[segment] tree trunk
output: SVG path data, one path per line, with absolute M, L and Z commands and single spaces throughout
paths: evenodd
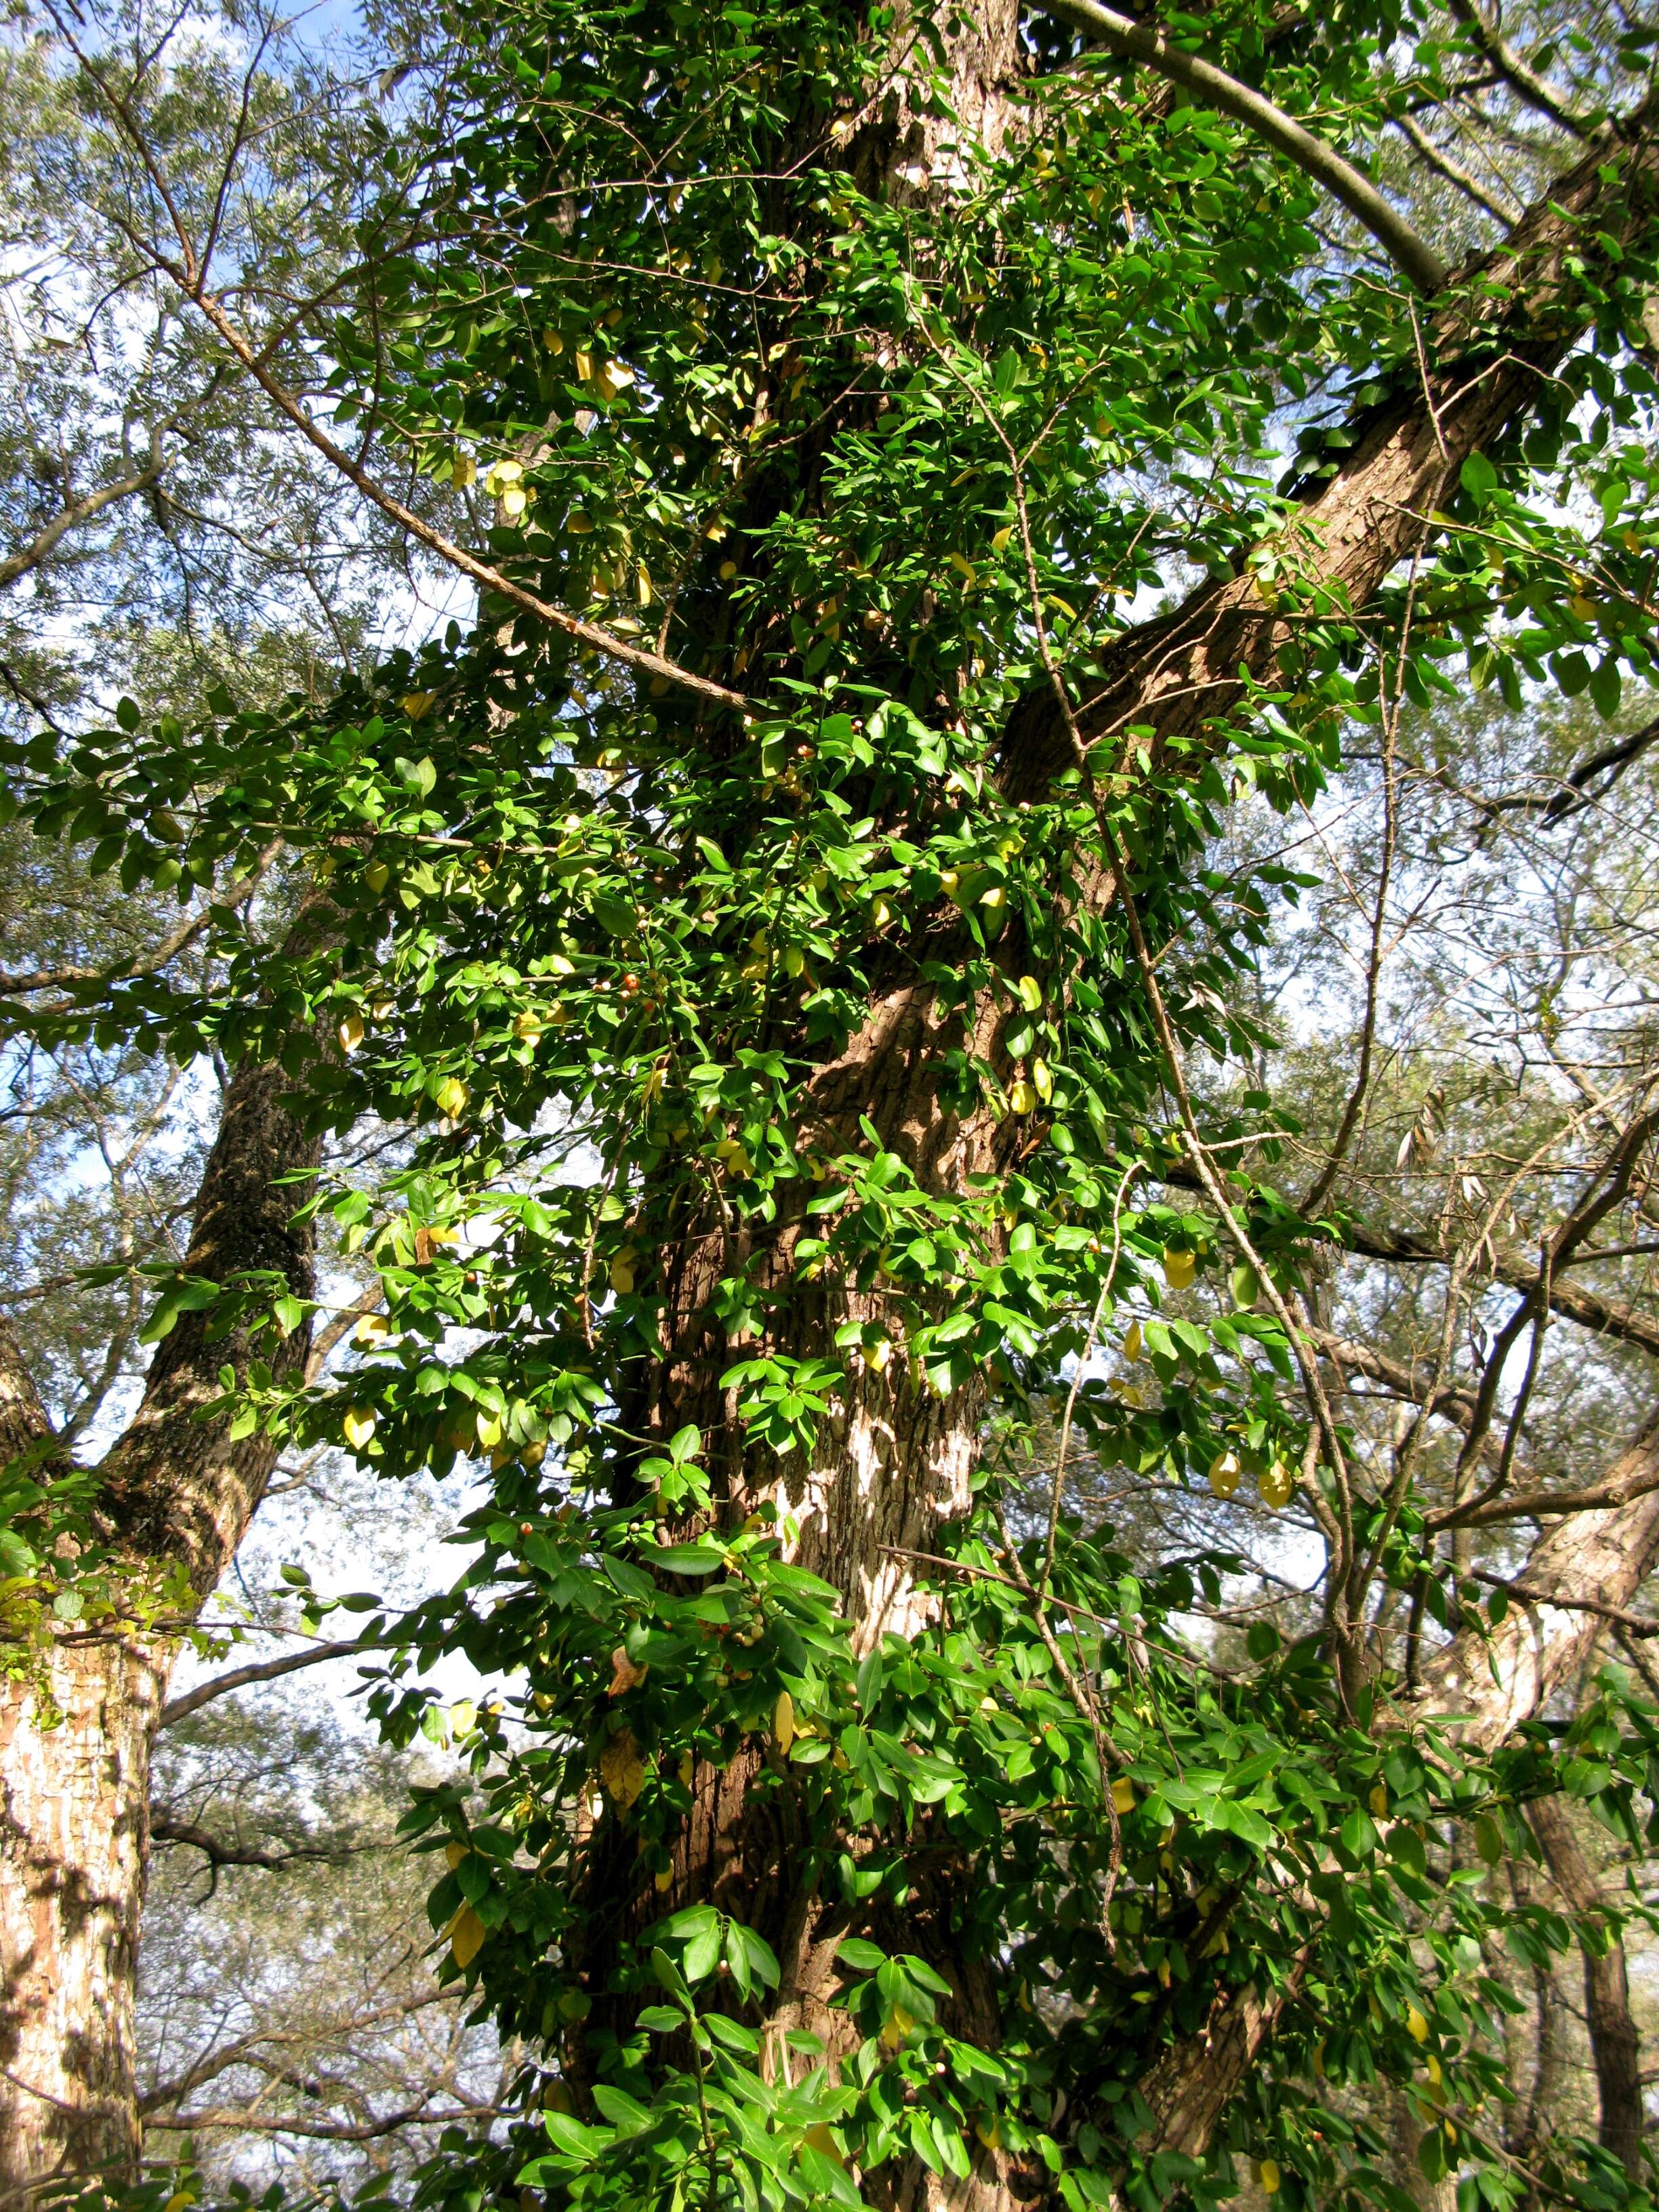
M 908 1551 L 927 1551 L 937 1521 L 963 1508 L 979 1454 L 984 1393 L 971 1387 L 938 1407 L 898 1370 L 855 1372 L 807 1470 L 759 1463 L 712 1379 L 739 1353 L 709 1319 L 708 1291 L 734 1264 L 720 1224 L 653 1218 L 648 1189 L 641 1209 L 641 1244 L 672 1254 L 665 1356 L 633 1379 L 620 1427 L 655 1442 L 690 1419 L 714 1440 L 728 1516 L 773 1498 L 799 1524 L 793 1556 L 843 1593 L 858 1649 L 922 1625 Z M 1463 458 L 1498 442 L 1529 416 L 1585 319 L 1560 302 L 1589 217 L 1626 237 L 1648 222 L 1659 146 L 1644 126 L 1613 184 L 1601 149 L 1557 184 L 1481 273 L 1510 295 L 1476 342 L 1484 374 L 1470 376 L 1467 310 L 1451 307 L 1429 325 L 1431 376 L 1365 415 L 1336 475 L 1304 508 L 1294 549 L 1304 583 L 1338 587 L 1357 608 L 1414 551 Z M 594 1999 L 588 2027 L 567 2039 L 566 2071 L 584 2087 L 589 2032 L 627 2024 L 605 1992 L 615 1947 L 660 1914 L 705 1899 L 763 1931 L 781 1956 L 785 2013 L 833 2041 L 845 2022 L 826 2011 L 840 1916 L 792 1882 L 789 1838 L 749 1804 L 753 1763 L 696 1774 L 694 1808 L 675 1846 L 670 1890 L 641 1893 L 637 1855 L 620 1821 L 607 1813 L 588 1844 L 585 1892 L 590 1948 L 575 1964 Z M 866 1117 L 930 1191 L 963 1196 L 971 1174 L 1006 1167 L 1019 1127 L 944 1111 L 929 1067 L 963 1037 L 939 1017 L 929 986 L 905 981 L 880 993 L 846 1052 L 815 1076 L 803 1139 L 836 1150 Z M 1244 692 L 1241 672 L 1270 683 L 1296 648 L 1296 625 L 1264 607 L 1252 576 L 1200 586 L 1182 607 L 1125 639 L 1079 719 L 1103 768 L 1120 768 L 1116 733 L 1151 726 L 1160 754 L 1174 740 L 1207 739 Z M 1156 2133 L 1137 2147 L 1201 2154 L 1297 1986 L 1304 1960 L 1272 1991 L 1218 1985 L 1205 2028 L 1168 2046 L 1142 2079 Z M 975 1878 L 965 1864 L 913 1899 L 902 1928 L 873 1932 L 931 1960 L 953 1985 L 963 2033 L 992 2048 L 1000 2038 L 994 1962 L 965 1960 L 952 1937 L 951 1889 Z M 1540 1550 L 1540 1595 L 1588 1571 L 1595 1588 L 1632 1587 L 1659 1546 L 1659 1497 L 1565 1530 Z M 1482 1740 L 1496 1741 L 1547 1696 L 1583 1636 L 1587 1616 L 1552 1609 L 1540 1635 L 1499 1637 L 1501 1686 Z M 908 2212 L 1009 2212 L 1047 2185 L 992 2151 L 969 2184 L 942 2180 L 911 2163 L 879 2201 Z M 823 1354 L 839 1319 L 866 1316 L 802 1297 L 793 1264 L 799 1221 L 777 1226 L 751 1277 L 790 1316 L 759 1348 Z M 1054 696 L 1041 688 L 1012 716 L 1002 749 L 1000 781 L 1011 799 L 1037 796 L 1072 759 Z M 1000 112 L 982 70 L 1000 37 L 958 26 L 951 66 L 960 111 L 981 121 Z M 855 174 L 915 173 L 919 132 L 883 124 L 848 155 Z M 1465 1695 L 1480 1703 L 1474 1658 L 1455 1647 L 1429 1686 L 1432 1710 Z M 1001 1011 L 990 993 L 961 1020 L 976 1050 L 994 1057 Z M 1090 890 L 1098 908 L 1113 902 L 1115 884 L 1104 871 Z M 1655 1452 L 1645 1437 L 1627 1460 Z
M 27 2186 L 61 2174 L 130 2173 L 139 2147 L 135 2096 L 134 2002 L 139 1917 L 145 1873 L 150 1753 L 169 1657 L 162 1644 L 118 1637 L 56 1644 L 42 1659 L 38 1676 L 9 1684 L 0 1713 L 0 2212 L 24 2204 Z
M 161 1631 L 144 1627 L 142 1607 L 98 1632 L 48 1620 L 52 1638 L 41 1653 L 21 1655 L 0 1709 L 0 2212 L 22 2207 L 35 2186 L 58 2175 L 131 2177 L 139 2146 L 134 2044 L 136 1972 L 147 1854 L 149 1760 L 180 1627 L 186 1626 L 227 1568 L 263 1493 L 276 1449 L 263 1431 L 233 1443 L 227 1419 L 201 1419 L 227 1362 L 242 1375 L 255 1347 L 245 1326 L 209 1343 L 205 1315 L 185 1315 L 157 1349 L 139 1411 L 104 1463 L 99 1530 L 135 1593 L 163 1604 Z M 277 1270 L 295 1296 L 311 1296 L 313 1231 L 293 1219 L 297 1193 L 282 1179 L 316 1165 L 321 1149 L 283 1103 L 290 1084 L 277 1067 L 246 1066 L 233 1079 L 201 1186 L 186 1270 L 224 1284 L 246 1270 Z M 48 1419 L 8 1331 L 0 1327 L 0 1462 L 51 1438 Z M 307 1323 L 283 1342 L 272 1363 L 280 1378 L 303 1364 L 311 1335 Z
M 1425 2212 L 1456 2212 L 1456 2187 L 1455 2179 L 1448 2175 L 1437 2183 L 1429 2181 L 1419 2158 L 1419 2146 L 1425 2132 L 1425 2124 L 1411 2098 L 1402 2090 L 1395 2088 L 1389 2095 L 1390 2131 L 1396 2185 Z
M 1625 1952 L 1616 1929 L 1607 1926 L 1604 1903 L 1565 1805 L 1558 1797 L 1539 1799 L 1528 1811 L 1561 1898 L 1578 1921 L 1588 2029 L 1599 2098 L 1598 2138 L 1634 2181 L 1639 2170 L 1644 2121 L 1638 2030 L 1632 2013 Z

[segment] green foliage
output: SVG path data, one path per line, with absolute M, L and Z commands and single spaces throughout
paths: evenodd
M 13 805 L 128 887 L 211 901 L 210 967 L 88 985 L 19 1025 L 38 1039 L 280 1058 L 319 1126 L 413 1130 L 408 1160 L 303 1194 L 379 1271 L 386 1323 L 337 1388 L 277 1389 L 267 1367 L 227 1374 L 240 1427 L 344 1445 L 388 1477 L 489 1461 L 454 1588 L 404 1620 L 373 1704 L 394 1742 L 437 1708 L 426 1676 L 453 1653 L 514 1686 L 469 1716 L 474 1783 L 422 1793 L 406 1831 L 447 1861 L 428 1900 L 449 1976 L 531 2051 L 505 2139 L 443 2149 L 418 2201 L 470 2206 L 517 2185 L 588 2207 L 856 2205 L 909 2160 L 960 2181 L 990 2151 L 1070 2206 L 1219 2202 L 1248 2156 L 1273 2162 L 1285 2204 L 1399 2203 L 1346 2088 L 1410 2084 L 1431 2180 L 1456 2167 L 1494 2212 L 1520 2201 L 1477 2116 L 1506 2093 L 1491 1941 L 1536 1959 L 1570 1934 L 1446 1852 L 1466 1827 L 1481 1860 L 1528 1848 L 1516 1808 L 1559 1783 L 1631 1833 L 1659 1738 L 1617 1680 L 1564 1742 L 1540 1723 L 1489 1760 L 1334 1674 L 1328 1644 L 1255 1634 L 1236 1674 L 1194 1655 L 1181 1622 L 1236 1563 L 1208 1547 L 1143 1581 L 1107 1526 L 1019 1527 L 1018 1457 L 989 1453 L 931 1546 L 903 1630 L 861 1635 L 860 1595 L 798 1565 L 812 1471 L 854 1397 L 886 1375 L 897 1420 L 979 1419 L 993 1391 L 1021 1424 L 1132 1316 L 1158 1405 L 1080 1382 L 1067 1412 L 1103 1462 L 1272 1495 L 1297 1466 L 1331 1513 L 1344 1500 L 1295 1383 L 1281 1304 L 1341 1224 L 1303 1219 L 1267 1180 L 1294 1118 L 1256 1090 L 1202 1136 L 1218 1159 L 1262 1273 L 1175 1182 L 1191 1146 L 1174 1120 L 1120 883 L 1132 895 L 1184 1049 L 1244 1061 L 1264 1041 L 1243 989 L 1277 908 L 1310 883 L 1278 862 L 1219 874 L 1207 855 L 1236 788 L 1289 811 L 1340 768 L 1339 738 L 1474 681 L 1587 690 L 1605 715 L 1651 666 L 1651 372 L 1624 346 L 1650 264 L 1590 242 L 1571 271 L 1595 331 L 1540 397 L 1522 441 L 1464 463 L 1428 556 L 1362 613 L 1310 574 L 1297 506 L 1420 375 L 1412 317 L 1369 273 L 1316 252 L 1314 193 L 1231 124 L 1090 66 L 1030 81 L 1006 143 L 948 152 L 947 22 L 918 25 L 906 96 L 933 167 L 914 178 L 860 118 L 884 97 L 892 19 L 794 1 L 769 12 L 538 0 L 453 29 L 452 80 L 406 150 L 423 243 L 404 250 L 398 198 L 363 218 L 374 301 L 332 331 L 335 422 L 365 419 L 476 507 L 477 544 L 524 589 L 661 650 L 751 701 L 717 713 L 668 676 L 637 682 L 486 589 L 477 623 L 343 682 L 332 701 L 153 720 L 125 702 L 113 731 L 13 748 Z M 1253 579 L 1290 640 L 1234 715 L 1166 742 L 1139 720 L 1098 738 L 1091 782 L 1030 733 L 1111 688 L 1137 620 L 1173 567 Z M 1246 1984 L 1284 2017 L 1202 2158 L 1152 2149 L 1148 2071 Z M 1337 128 L 1376 125 L 1375 52 L 1410 27 L 1389 10 L 1342 10 L 1272 62 L 1265 10 L 1218 14 L 1216 43 Z M 804 2026 L 776 1892 L 691 1896 L 686 1837 L 729 1786 L 831 1944 L 818 2027 Z M 1447 1626 L 1480 1633 L 1479 1591 L 1430 1555 L 1411 1499 L 1353 1500 L 1355 1541 Z M 831 1075 L 910 1048 L 871 1018 L 908 1006 L 927 1036 L 903 1104 L 839 1106 Z M 274 837 L 291 857 L 299 919 L 274 953 L 228 900 Z M 253 1279 L 167 1285 L 149 1334 L 197 1303 L 292 1330 L 297 1305 Z M 1636 2202 L 1589 2154 L 1551 2176 L 1563 2203 Z M 1477 362 L 1502 305 L 1473 287 L 1465 320 Z M 938 1130 L 981 1133 L 962 1174 L 939 1170 Z M 1298 457 L 1278 489 L 1287 407 Z

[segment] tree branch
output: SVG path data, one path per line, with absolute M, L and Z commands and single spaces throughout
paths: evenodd
M 149 1826 L 150 1841 L 155 1844 L 182 1844 L 204 1853 L 215 1869 L 232 1865 L 273 1870 L 300 1863 L 337 1862 L 356 1853 L 384 1847 L 374 1844 L 295 1847 L 276 1851 L 226 1842 L 197 1824 L 181 1820 L 164 1809 L 151 1814 Z
M 377 1647 L 374 1639 L 366 1638 L 316 1646 L 266 1662 L 246 1664 L 214 1677 L 167 1702 L 160 1713 L 158 1726 L 164 1729 L 173 1725 L 210 1703 L 244 1686 L 279 1678 L 294 1672 Z
M 157 972 L 195 940 L 216 917 L 210 908 L 184 919 L 155 948 L 107 967 L 71 965 L 0 976 L 0 995 L 13 996 L 91 983 L 102 987 Z M 282 840 L 273 840 L 262 852 L 251 873 L 211 903 L 221 912 L 238 910 L 252 899 L 282 848 Z
M 1431 168 L 1507 228 L 1514 222 L 1521 210 L 1514 207 L 1504 207 L 1490 196 L 1473 173 L 1437 145 L 1408 112 L 1394 117 L 1395 125 Z
M 1583 811 L 1601 799 L 1620 775 L 1659 741 L 1659 716 L 1633 733 L 1599 749 L 1567 775 L 1562 787 L 1547 798 L 1536 793 L 1516 794 L 1483 803 L 1483 811 L 1489 815 L 1514 811 L 1538 813 L 1547 826 Z M 1601 791 L 1588 794 L 1584 787 L 1597 775 L 1613 770 Z
M 1110 51 L 1145 64 L 1249 128 L 1327 191 L 1382 245 L 1399 268 L 1426 297 L 1443 289 L 1449 272 L 1436 253 L 1366 177 L 1264 95 L 1212 64 L 1170 43 L 1161 31 L 1091 0 L 1036 0 L 1042 11 L 1097 40 Z
M 184 2073 L 139 2096 L 137 2108 L 146 2118 L 165 2106 L 173 2104 L 238 2065 L 247 2064 L 262 2071 L 269 2070 L 259 2054 L 269 2046 L 314 2047 L 319 2041 L 356 2034 L 435 2006 L 453 2003 L 464 1992 L 455 1986 L 424 1988 L 415 1996 L 319 2029 L 285 2032 L 269 2030 L 249 2034 L 198 2060 Z
M 150 459 L 141 470 L 68 504 L 27 544 L 0 561 L 0 589 L 5 588 L 46 562 L 64 538 L 113 504 L 140 493 L 157 482 L 164 470 L 164 458 L 158 446 L 153 446 Z
M 1520 58 L 1496 27 L 1488 23 L 1474 0 L 1448 0 L 1450 13 L 1471 33 L 1474 41 L 1500 76 L 1525 102 L 1583 141 L 1590 136 L 1590 124 L 1569 106 Z
M 647 648 L 637 647 L 538 598 L 504 574 L 459 545 L 402 502 L 328 435 L 299 400 L 283 385 L 202 283 L 191 283 L 186 270 L 170 267 L 168 272 L 266 394 L 308 441 L 368 500 L 440 558 L 521 611 L 611 659 L 727 708 L 746 711 L 748 698 L 696 673 Z
M 504 2108 L 491 2105 L 459 2104 L 437 2112 L 423 2102 L 368 2123 L 331 2123 L 223 2108 L 201 2112 L 151 2114 L 149 2122 L 150 2127 L 186 2132 L 201 2128 L 229 2129 L 271 2135 L 294 2135 L 311 2139 L 356 2142 L 373 2141 L 407 2126 L 440 2126 L 497 2116 Z
M 1638 2029 L 1632 2012 L 1626 1956 L 1615 1917 L 1611 1917 L 1563 1801 L 1554 1796 L 1537 1800 L 1528 1808 L 1528 1817 L 1542 1848 L 1558 1890 L 1578 1922 L 1587 2024 L 1599 2095 L 1599 2140 L 1633 2180 L 1640 2166 L 1644 2116 Z

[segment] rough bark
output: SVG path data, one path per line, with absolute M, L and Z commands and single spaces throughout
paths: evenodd
M 1403 2090 L 1395 2089 L 1388 2096 L 1395 2182 L 1424 2212 L 1455 2212 L 1456 2190 L 1455 2179 L 1447 2176 L 1437 2183 L 1428 2180 L 1419 2159 L 1419 2145 L 1425 2131 L 1424 2124 L 1413 2101 Z
M 1558 1798 L 1545 1798 L 1530 1806 L 1528 1815 L 1559 1894 L 1579 1924 L 1587 2025 L 1598 2089 L 1598 2136 L 1633 2181 L 1639 2171 L 1644 2120 L 1638 2032 L 1631 2008 L 1625 1951 L 1615 1925 L 1610 1924 L 1604 1900 L 1565 1806 Z
M 63 2174 L 130 2171 L 139 2145 L 135 2094 L 134 1996 L 139 1917 L 146 1856 L 149 1751 L 169 1656 L 158 1640 L 118 1638 L 53 1646 L 28 1681 L 9 1684 L 0 1711 L 0 2207 L 9 2212 L 28 2201 L 29 2188 Z
M 1511 1611 L 1487 1636 L 1468 1632 L 1456 1638 L 1425 1667 L 1416 1711 L 1460 1720 L 1462 1738 L 1472 1747 L 1489 1750 L 1547 1705 L 1559 1686 L 1571 1677 L 1606 1624 L 1606 1617 L 1590 1607 L 1628 1608 L 1659 1556 L 1659 1492 L 1645 1490 L 1622 1505 L 1575 1514 L 1539 1539 L 1511 1588 Z M 1654 1421 L 1620 1456 L 1608 1474 L 1608 1485 L 1635 1483 L 1659 1474 L 1659 1421 Z
M 228 1361 L 242 1373 L 253 1347 L 245 1328 L 210 1344 L 204 1316 L 185 1316 L 157 1350 L 137 1414 L 104 1464 L 103 1529 L 135 1599 L 134 1618 L 94 1634 L 62 1629 L 39 1657 L 20 1653 L 0 1700 L 0 2209 L 21 2209 L 34 2187 L 58 2174 L 130 2173 L 138 2145 L 134 2062 L 134 1984 L 146 1860 L 150 1756 L 176 1644 L 173 1637 L 224 1572 L 264 1489 L 275 1448 L 264 1435 L 231 1443 L 226 1418 L 199 1419 Z M 233 1079 L 201 1187 L 186 1270 L 222 1282 L 247 1269 L 276 1268 L 298 1297 L 312 1291 L 312 1231 L 292 1218 L 302 1194 L 282 1180 L 317 1164 L 320 1148 L 283 1103 L 290 1084 L 276 1067 L 248 1066 Z M 20 1363 L 0 1360 L 0 1448 L 8 1455 L 46 1432 L 46 1413 Z M 308 1331 L 301 1328 L 283 1345 L 275 1364 L 289 1373 L 304 1362 Z

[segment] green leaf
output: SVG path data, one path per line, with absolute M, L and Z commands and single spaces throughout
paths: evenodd
M 1622 695 L 1622 679 L 1619 661 L 1609 654 L 1592 672 L 1589 679 L 1589 691 L 1593 702 L 1603 720 L 1611 721 L 1618 714 Z
M 877 1946 L 862 1938 L 852 1937 L 842 1940 L 836 1951 L 836 1962 L 862 1972 L 873 1972 L 886 1962 L 886 1954 Z
M 1496 470 L 1484 453 L 1475 452 L 1466 457 L 1460 467 L 1460 483 L 1479 506 L 1486 503 L 1497 489 L 1498 480 Z

